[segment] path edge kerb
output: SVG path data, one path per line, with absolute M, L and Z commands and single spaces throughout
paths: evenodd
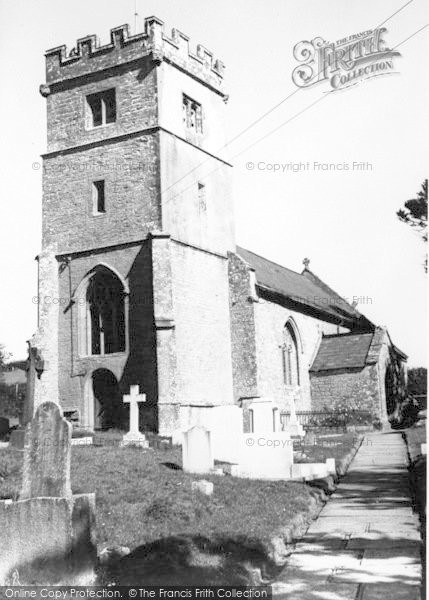
M 281 529 L 275 534 L 271 538 L 268 543 L 268 548 L 267 559 L 265 567 L 267 572 L 271 571 L 273 566 L 279 568 L 284 566 L 288 558 L 294 549 L 294 544 L 305 535 L 312 521 L 316 519 L 330 496 L 335 490 L 339 481 L 347 472 L 366 435 L 358 435 L 352 447 L 349 451 L 339 462 L 336 469 L 336 477 L 331 476 L 307 482 L 311 487 L 310 491 L 311 495 L 310 503 L 307 510 L 298 513 L 287 527 Z

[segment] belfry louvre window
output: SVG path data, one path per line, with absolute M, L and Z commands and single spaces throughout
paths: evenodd
M 96 127 L 112 123 L 116 121 L 116 98 L 115 89 L 111 89 L 86 96 L 90 114 L 90 124 L 92 127 Z
M 197 133 L 202 133 L 203 131 L 202 107 L 201 105 L 184 94 L 183 97 L 183 103 L 182 107 L 183 113 L 183 121 L 186 129 L 193 131 Z

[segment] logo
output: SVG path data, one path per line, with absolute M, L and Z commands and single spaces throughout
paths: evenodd
M 334 42 L 327 42 L 320 37 L 314 38 L 311 42 L 303 41 L 296 44 L 293 50 L 294 58 L 301 63 L 294 70 L 292 74 L 293 82 L 299 87 L 308 87 L 328 80 L 333 91 L 347 88 L 372 77 L 395 73 L 393 59 L 402 55 L 398 52 L 390 49 L 385 46 L 383 35 L 387 30 L 386 28 L 378 28 L 349 36 Z

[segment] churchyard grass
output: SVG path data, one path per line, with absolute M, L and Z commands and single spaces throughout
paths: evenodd
M 297 513 L 306 512 L 309 506 L 310 489 L 302 483 L 281 481 L 271 482 L 212 475 L 198 476 L 185 473 L 181 470 L 181 448 L 161 450 L 141 450 L 137 448 L 119 448 L 110 444 L 101 446 L 73 447 L 71 475 L 73 493 L 96 492 L 98 549 L 108 546 L 123 545 L 133 548 L 159 539 L 177 535 L 203 535 L 210 539 L 221 537 L 267 542 L 280 529 L 286 527 Z M 22 452 L 10 449 L 0 450 L 0 497 L 17 499 L 19 493 Z M 206 496 L 191 489 L 191 481 L 205 478 L 215 483 L 213 496 Z M 107 433 L 104 441 L 115 442 L 117 435 Z M 98 435 L 95 439 L 96 444 L 102 437 Z
M 281 565 L 272 561 L 278 540 L 284 538 L 285 532 L 293 530 L 297 521 L 301 523 L 311 520 L 314 509 L 314 493 L 308 485 L 295 481 L 267 481 L 236 478 L 228 475 L 198 475 L 186 473 L 181 468 L 181 447 L 164 447 L 147 450 L 132 447 L 118 448 L 122 435 L 118 430 L 95 434 L 93 446 L 72 446 L 71 484 L 73 493 L 96 492 L 96 532 L 99 552 L 108 547 L 127 546 L 131 551 L 130 559 L 115 566 L 101 568 L 99 578 L 104 583 L 134 584 L 144 573 L 150 584 L 168 583 L 176 585 L 210 583 L 214 585 L 255 583 L 254 568 L 259 566 L 269 579 Z M 0 498 L 19 499 L 23 452 L 12 449 L 1 449 L 0 454 Z M 304 447 L 314 463 L 329 457 L 341 458 L 350 449 L 354 439 L 354 434 L 319 437 L 318 444 Z M 192 482 L 202 479 L 214 482 L 214 493 L 207 496 L 192 488 Z M 164 441 L 148 434 L 154 443 Z M 321 445 L 324 440 L 331 443 Z

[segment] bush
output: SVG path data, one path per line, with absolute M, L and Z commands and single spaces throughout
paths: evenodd
M 309 418 L 308 423 L 309 427 L 314 428 L 332 428 L 345 429 L 350 426 L 374 426 L 374 417 L 370 411 L 364 411 L 351 407 L 345 405 L 339 404 L 335 411 L 324 409 L 325 412 L 321 414 L 314 414 Z

